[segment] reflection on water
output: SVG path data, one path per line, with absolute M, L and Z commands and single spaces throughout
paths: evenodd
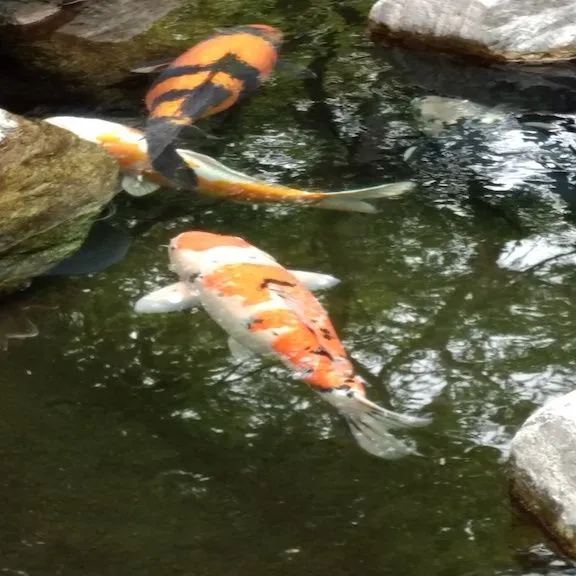
M 17 340 L 36 337 L 39 333 L 38 327 L 32 322 L 28 316 L 28 306 L 17 302 L 11 302 L 0 306 L 0 350 L 7 351 L 11 339 Z
M 449 135 L 435 141 L 435 153 L 405 162 L 402 155 L 425 138 L 410 103 L 425 94 L 402 82 L 391 65 L 373 54 L 361 34 L 362 22 L 349 24 L 320 3 L 304 7 L 289 3 L 279 12 L 290 28 L 304 13 L 319 33 L 315 41 L 295 43 L 294 58 L 310 61 L 316 79 L 279 76 L 217 130 L 224 139 L 205 143 L 225 164 L 288 183 L 335 189 L 410 178 L 420 181 L 420 190 L 404 199 L 384 203 L 376 216 L 215 202 L 193 204 L 188 196 L 175 193 L 138 199 L 122 198 L 113 228 L 126 231 L 88 251 L 90 262 L 106 263 L 98 273 L 47 278 L 0 312 L 2 330 L 10 344 L 1 359 L 0 573 L 50 575 L 303 574 L 327 575 L 371 574 L 495 575 L 576 574 L 509 505 L 502 469 L 510 439 L 520 423 L 547 398 L 570 391 L 575 377 L 574 230 L 570 206 L 558 195 L 540 194 L 547 181 L 508 195 L 485 186 L 501 175 L 502 163 L 493 175 L 480 159 L 504 156 L 476 124 L 460 125 L 453 150 Z M 173 281 L 163 247 L 172 236 L 191 227 L 240 235 L 277 257 L 285 266 L 334 274 L 343 283 L 320 295 L 375 400 L 398 411 L 425 411 L 433 416 L 432 426 L 412 432 L 423 456 L 388 462 L 366 456 L 349 436 L 344 423 L 284 368 L 265 360 L 238 361 L 228 354 L 225 336 L 202 311 L 145 316 L 132 313 L 132 304 L 143 294 Z M 19 341 L 8 334 L 32 334 L 32 323 L 39 334 Z M 476 164 L 462 162 L 463 150 L 476 157 Z M 556 172 L 569 180 L 565 165 Z
M 538 271 L 540 275 L 544 274 L 548 282 L 554 281 L 554 267 L 570 266 L 576 266 L 576 236 L 572 233 L 572 238 L 565 239 L 558 235 L 539 235 L 509 242 L 505 247 L 497 263 L 502 267 L 514 270 L 523 271 L 530 270 L 534 272 Z M 562 275 L 557 279 L 562 282 Z

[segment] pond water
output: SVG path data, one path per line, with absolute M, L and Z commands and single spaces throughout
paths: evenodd
M 496 202 L 484 200 L 476 182 L 447 151 L 436 171 L 402 156 L 421 136 L 410 102 L 431 92 L 404 79 L 387 54 L 376 51 L 363 32 L 368 2 L 262 2 L 261 20 L 276 23 L 297 37 L 285 49 L 286 59 L 309 66 L 316 76 L 280 72 L 243 106 L 203 124 L 222 139 L 200 142 L 198 148 L 243 171 L 305 188 L 336 190 L 409 178 L 419 182 L 419 190 L 402 199 L 382 203 L 379 215 L 368 215 L 199 200 L 167 190 L 139 200 L 119 195 L 107 230 L 124 230 L 116 243 L 131 242 L 125 257 L 98 274 L 46 278 L 0 307 L 0 382 L 3 390 L 0 415 L 0 574 L 55 576 L 308 574 L 318 576 L 391 574 L 445 576 L 576 574 L 576 569 L 552 551 L 542 535 L 509 505 L 504 469 L 510 439 L 523 420 L 546 399 L 573 389 L 576 352 L 574 294 L 576 268 L 565 254 L 574 243 L 571 209 L 548 197 L 503 194 Z M 369 381 L 371 398 L 398 411 L 432 415 L 432 425 L 411 433 L 422 456 L 382 461 L 361 451 L 331 408 L 276 364 L 254 360 L 241 364 L 229 355 L 223 332 L 203 312 L 137 316 L 131 306 L 139 296 L 172 281 L 164 246 L 176 233 L 195 228 L 239 235 L 274 255 L 285 266 L 335 274 L 343 283 L 320 295 L 360 373 Z M 252 19 L 221 2 L 220 13 L 203 16 L 216 27 Z M 511 251 L 528 239 L 533 247 L 521 258 Z M 546 241 L 552 236 L 565 241 L 554 253 Z M 142 113 L 140 100 L 125 103 L 135 116 Z M 89 116 L 96 112 L 78 100 L 74 109 Z

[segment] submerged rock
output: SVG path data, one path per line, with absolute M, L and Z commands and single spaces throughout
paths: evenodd
M 503 106 L 489 107 L 466 100 L 432 96 L 412 100 L 413 109 L 423 135 L 415 146 L 406 153 L 406 161 L 431 178 L 466 184 L 473 182 L 481 184 L 486 198 L 499 199 L 519 198 L 528 196 L 545 200 L 547 204 L 554 205 L 559 214 L 576 205 L 575 182 L 572 174 L 576 173 L 576 117 L 565 114 L 548 114 L 516 111 Z
M 574 63 L 567 62 L 536 66 L 525 63 L 494 62 L 487 66 L 485 62 L 474 62 L 469 59 L 436 52 L 411 50 L 398 46 L 379 49 L 388 64 L 392 65 L 404 84 L 417 87 L 429 93 L 455 98 L 466 99 L 489 106 L 509 106 L 514 109 L 563 113 L 572 113 L 576 108 L 576 77 L 574 73 Z
M 183 4 L 181 0 L 163 0 L 159 2 L 155 0 L 101 0 L 97 2 L 86 2 L 76 17 L 59 29 L 61 33 L 102 42 L 120 42 L 128 40 L 148 30 L 155 22 Z
M 182 10 L 176 10 L 183 4 L 183 0 L 168 0 L 160 2 L 156 0 L 76 0 L 68 2 L 23 2 L 19 0 L 2 0 L 0 8 L 0 58 L 3 64 L 4 84 L 6 88 L 0 95 L 0 106 L 26 115 L 37 106 L 76 106 L 80 100 L 91 106 L 104 105 L 115 108 L 128 106 L 127 102 L 139 102 L 151 80 L 147 75 L 130 74 L 132 68 L 152 59 L 177 55 L 193 42 L 180 33 Z M 203 34 L 204 27 L 195 20 L 193 27 L 187 26 L 187 32 Z M 36 90 L 30 94 L 29 87 L 32 81 Z
M 117 191 L 118 168 L 114 160 L 97 146 L 81 140 L 69 132 L 43 122 L 33 122 L 0 110 L 0 283 L 0 294 L 24 286 L 31 278 L 39 275 L 76 250 L 82 243 L 94 218 Z
M 131 232 L 127 225 L 117 225 L 104 218 L 94 222 L 87 236 L 79 250 L 75 252 L 45 272 L 42 276 L 71 276 L 97 273 L 106 269 L 124 259 L 130 246 L 131 240 Z
M 509 61 L 544 62 L 567 60 L 576 57 L 576 4 L 571 0 L 534 0 L 530 2 L 523 0 L 378 0 L 370 12 L 370 25 L 374 36 L 417 46 L 430 46 L 447 52 L 467 54 L 492 60 Z
M 513 438 L 508 471 L 512 495 L 524 509 L 528 511 L 543 527 L 562 549 L 574 559 L 576 555 L 576 390 L 566 395 L 553 399 L 531 415 Z
M 3 0 L 0 15 L 5 23 L 24 28 L 44 26 L 43 31 L 59 31 L 64 34 L 85 38 L 100 42 L 122 42 L 146 31 L 159 19 L 182 4 L 182 0 L 164 0 L 160 2 L 153 0 L 101 0 L 94 2 L 83 0 L 72 0 L 65 2 L 45 0 Z

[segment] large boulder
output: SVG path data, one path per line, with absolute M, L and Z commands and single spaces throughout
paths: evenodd
M 80 101 L 94 107 L 96 103 L 109 105 L 117 111 L 129 102 L 141 102 L 151 79 L 148 75 L 131 74 L 130 70 L 150 60 L 177 55 L 194 43 L 196 37 L 213 32 L 213 27 L 189 16 L 190 23 L 182 22 L 183 0 L 78 0 L 64 3 L 55 1 L 0 0 L 0 57 L 5 75 L 0 101 L 0 106 L 26 115 L 35 107 L 76 106 Z M 28 90 L 31 83 L 37 88 L 33 93 Z
M 76 250 L 87 235 L 91 222 L 101 209 L 114 195 L 117 189 L 118 170 L 115 160 L 98 146 L 81 140 L 71 133 L 44 122 L 30 121 L 0 109 L 0 293 L 11 291 L 26 284 L 30 278 L 39 275 Z
M 370 25 L 374 35 L 407 44 L 433 47 L 446 51 L 473 55 L 495 60 L 535 62 L 546 62 L 570 59 L 576 57 L 576 4 L 570 0 L 378 0 L 370 12 Z
M 508 471 L 512 495 L 524 509 L 530 513 L 569 556 L 576 558 L 576 390 L 566 395 L 551 400 L 533 414 L 528 419 L 513 438 Z
M 85 0 L 74 0 L 64 3 L 54 0 L 3 0 L 0 14 L 5 23 L 25 29 L 33 27 L 38 31 L 57 30 L 64 34 L 101 42 L 121 42 L 132 38 L 146 31 L 158 20 L 182 4 L 182 0 L 164 0 L 160 3 L 156 0 L 100 0 L 96 3 Z

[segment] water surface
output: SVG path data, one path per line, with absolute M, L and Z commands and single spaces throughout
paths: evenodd
M 310 66 L 315 77 L 280 73 L 243 106 L 204 125 L 223 140 L 200 142 L 197 147 L 242 170 L 284 183 L 335 190 L 409 178 L 419 181 L 419 191 L 401 200 L 382 203 L 378 216 L 195 200 L 170 191 L 141 199 L 118 198 L 113 223 L 131 231 L 132 242 L 126 257 L 98 275 L 47 278 L 0 309 L 1 334 L 28 334 L 29 338 L 2 338 L 8 349 L 0 354 L 0 433 L 0 573 L 38 576 L 221 575 L 416 575 L 447 576 L 576 574 L 509 505 L 503 469 L 511 436 L 528 415 L 550 397 L 572 390 L 576 352 L 574 297 L 576 269 L 568 256 L 573 230 L 570 209 L 546 198 L 504 195 L 498 203 L 483 201 L 482 188 L 448 155 L 439 170 L 403 161 L 403 153 L 421 137 L 409 102 L 431 92 L 408 82 L 364 36 L 365 2 L 349 0 L 336 10 L 330 2 L 261 2 L 262 14 L 296 36 L 286 49 L 288 59 Z M 240 235 L 276 256 L 285 266 L 335 274 L 343 283 L 321 296 L 374 399 L 396 410 L 431 414 L 433 425 L 413 433 L 422 455 L 389 463 L 363 454 L 331 408 L 274 363 L 252 360 L 241 365 L 227 351 L 225 334 L 202 312 L 137 317 L 130 308 L 140 295 L 171 282 L 164 245 L 176 234 L 194 228 Z M 214 27 L 251 20 L 231 3 L 219 2 L 218 13 L 202 14 Z M 551 254 L 546 238 L 565 238 L 565 247 Z M 526 257 L 511 251 L 527 239 L 534 242 Z M 126 102 L 139 115 L 140 101 Z

